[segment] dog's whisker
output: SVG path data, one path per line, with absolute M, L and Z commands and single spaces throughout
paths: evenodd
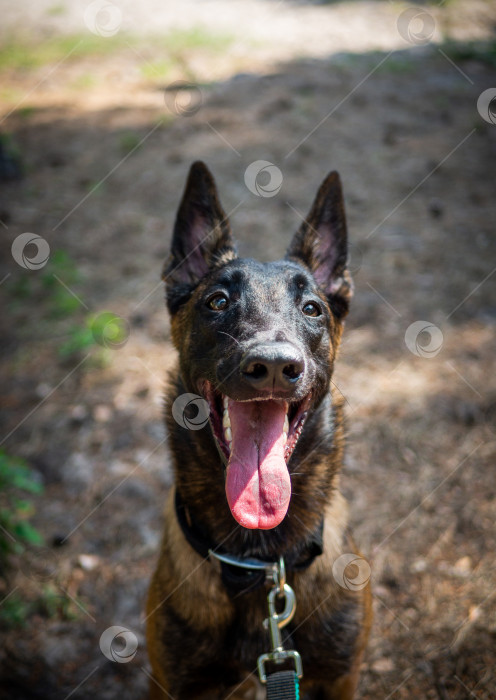
M 312 493 L 313 497 L 318 496 L 324 500 L 328 499 L 327 498 L 327 493 L 323 490 L 319 488 L 315 487 L 313 487 Z M 307 497 L 308 495 L 307 494 L 302 492 L 292 491 L 292 495 L 297 496 Z
M 239 345 L 241 345 L 240 341 L 230 334 L 224 331 L 219 330 L 218 332 L 225 335 L 229 337 L 236 343 Z

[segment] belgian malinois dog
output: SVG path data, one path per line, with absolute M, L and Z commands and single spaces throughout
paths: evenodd
M 320 188 L 308 216 L 292 240 L 284 260 L 267 263 L 237 257 L 228 221 L 219 201 L 213 177 L 203 162 L 193 163 L 175 222 L 171 253 L 164 269 L 167 305 L 171 316 L 172 339 L 179 355 L 179 365 L 170 378 L 166 416 L 175 480 L 165 515 L 165 531 L 158 563 L 149 591 L 147 640 L 152 669 L 151 698 L 180 700 L 260 697 L 262 686 L 254 681 L 259 656 L 272 649 L 266 619 L 268 584 L 252 561 L 270 564 L 284 559 L 288 583 L 296 595 L 296 613 L 281 633 L 282 647 L 298 651 L 302 661 L 301 697 L 316 700 L 350 700 L 354 695 L 371 620 L 369 582 L 353 586 L 354 571 L 343 571 L 338 562 L 361 561 L 347 527 L 347 506 L 338 489 L 344 437 L 342 400 L 331 388 L 331 377 L 353 288 L 347 265 L 347 234 L 340 178 L 335 171 L 327 176 Z M 194 429 L 173 417 L 173 403 L 186 394 L 198 397 L 185 410 Z M 204 423 L 192 420 L 199 405 L 207 408 Z

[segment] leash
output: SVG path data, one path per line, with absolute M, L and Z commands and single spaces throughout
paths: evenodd
M 267 598 L 269 616 L 263 621 L 264 628 L 270 632 L 271 650 L 257 658 L 257 667 L 260 680 L 266 687 L 266 700 L 299 700 L 299 681 L 303 674 L 301 657 L 297 651 L 292 649 L 286 650 L 283 645 L 281 631 L 293 619 L 296 608 L 296 597 L 294 591 L 286 581 L 286 564 L 284 558 L 280 557 L 278 562 L 261 560 L 254 558 L 241 558 L 225 553 L 218 552 L 216 547 L 206 536 L 200 525 L 194 521 L 176 489 L 175 506 L 177 520 L 186 539 L 193 549 L 205 559 L 217 558 L 221 566 L 221 577 L 228 594 L 234 597 L 254 590 L 266 584 L 271 585 Z M 296 553 L 289 552 L 285 557 L 291 561 L 291 570 L 298 571 L 306 569 L 323 551 L 323 519 L 316 534 Z M 278 613 L 277 608 L 282 606 L 282 611 Z
M 267 700 L 299 700 L 299 681 L 303 674 L 301 657 L 296 650 L 284 650 L 282 640 L 281 629 L 287 625 L 293 618 L 296 608 L 296 597 L 294 591 L 286 582 L 286 577 L 284 559 L 281 557 L 274 570 L 273 585 L 268 595 L 268 601 L 269 617 L 264 620 L 264 628 L 269 630 L 271 639 L 272 650 L 258 657 L 257 664 L 260 681 L 266 685 L 266 694 Z M 284 609 L 278 614 L 276 610 L 276 600 L 284 601 Z M 276 670 L 283 665 L 287 666 L 288 661 L 292 663 L 293 669 Z M 272 665 L 273 670 L 269 672 L 268 665 Z
M 209 549 L 209 555 L 219 560 L 222 564 L 259 572 L 264 578 L 264 582 L 272 584 L 267 598 L 269 615 L 263 622 L 264 628 L 270 632 L 272 650 L 258 657 L 257 662 L 257 667 L 261 683 L 266 685 L 266 700 L 299 700 L 299 679 L 303 676 L 302 663 L 299 653 L 294 650 L 285 650 L 282 642 L 281 629 L 290 623 L 295 614 L 296 606 L 296 597 L 294 591 L 286 581 L 286 569 L 284 560 L 281 556 L 278 562 L 264 562 L 253 558 L 239 559 L 230 555 L 221 555 Z M 283 612 L 277 613 L 276 606 L 276 601 L 284 602 Z M 289 661 L 294 665 L 293 669 L 276 670 L 282 665 L 287 666 Z M 273 670 L 268 670 L 271 665 Z

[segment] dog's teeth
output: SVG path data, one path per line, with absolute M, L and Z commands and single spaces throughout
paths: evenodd
M 223 413 L 223 419 L 222 424 L 224 428 L 230 428 L 231 426 L 231 424 L 229 414 L 227 409 L 225 409 Z
M 223 406 L 224 410 L 227 410 L 228 408 L 228 398 L 229 397 L 225 396 L 223 398 Z
M 232 441 L 232 434 L 231 429 L 230 427 L 226 427 L 224 431 L 225 438 L 228 443 L 231 443 Z
M 286 434 L 286 436 L 289 431 L 289 423 L 287 414 L 286 413 L 284 425 L 283 428 L 283 430 Z
M 283 436 L 284 442 L 287 442 L 287 438 L 288 436 L 286 431 L 283 431 Z

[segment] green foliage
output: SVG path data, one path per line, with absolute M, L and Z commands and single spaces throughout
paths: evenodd
M 145 79 L 154 82 L 167 80 L 175 72 L 179 72 L 190 81 L 196 81 L 195 73 L 191 66 L 191 58 L 192 54 L 215 56 L 224 52 L 234 43 L 234 36 L 224 33 L 212 32 L 204 27 L 199 26 L 186 29 L 176 29 L 172 30 L 164 36 L 152 42 L 153 58 L 143 63 L 140 70 Z M 148 45 L 146 52 L 148 55 L 150 47 Z
M 96 342 L 103 347 L 114 347 L 123 344 L 127 338 L 128 329 L 125 320 L 111 312 L 106 311 L 101 313 L 90 316 L 86 321 L 91 329 Z
M 27 621 L 31 615 L 35 614 L 49 619 L 73 620 L 78 618 L 80 611 L 70 598 L 64 594 L 63 590 L 52 583 L 43 586 L 40 595 L 33 599 L 27 600 L 16 591 L 7 596 L 3 601 L 0 607 L 0 623 L 7 628 L 17 628 L 26 626 Z
M 56 317 L 64 317 L 69 316 L 79 310 L 81 305 L 77 298 L 62 287 L 60 287 L 55 289 L 51 297 L 51 306 L 52 304 L 51 314 Z
M 65 620 L 76 619 L 78 616 L 78 612 L 71 600 L 67 595 L 65 595 L 62 589 L 51 583 L 43 586 L 42 594 L 35 603 L 35 612 L 45 617 L 52 618 L 57 618 Z
M 72 62 L 87 57 L 108 55 L 127 46 L 127 39 L 120 33 L 110 37 L 101 37 L 88 33 L 64 36 L 55 36 L 40 41 L 36 37 L 17 35 L 3 42 L 0 48 L 0 70 L 16 70 L 29 71 L 48 65 L 55 64 L 64 59 Z
M 62 250 L 56 250 L 50 253 L 50 258 L 41 275 L 20 274 L 10 282 L 9 289 L 14 298 L 11 304 L 11 311 L 16 312 L 26 304 L 19 304 L 36 295 L 38 299 L 45 299 L 47 303 L 47 315 L 53 318 L 64 318 L 72 315 L 80 309 L 81 305 L 75 294 L 68 290 L 80 281 L 80 276 L 76 266 L 67 253 Z
M 34 510 L 30 501 L 23 498 L 21 494 L 25 493 L 34 494 L 40 494 L 43 490 L 33 471 L 28 467 L 24 460 L 7 454 L 4 450 L 0 448 L 0 574 L 4 574 L 7 569 L 9 555 L 22 552 L 26 544 L 38 546 L 42 544 L 43 540 L 40 534 L 29 522 Z
M 80 274 L 74 262 L 64 250 L 54 250 L 41 275 L 35 276 L 23 274 L 11 281 L 9 288 L 14 298 L 11 304 L 11 311 L 15 312 L 26 305 L 26 301 L 35 297 L 44 301 L 43 305 L 38 305 L 40 320 L 39 328 L 43 328 L 46 335 L 59 339 L 58 354 L 64 360 L 97 347 L 98 351 L 93 358 L 99 366 L 106 366 L 110 349 L 121 346 L 126 342 L 129 332 L 128 324 L 124 319 L 111 312 L 88 313 L 87 308 L 74 290 L 81 278 Z M 126 143 L 129 148 L 135 143 L 137 137 L 131 133 Z
M 141 141 L 142 137 L 138 134 L 134 132 L 125 132 L 120 136 L 119 141 L 120 150 L 126 155 L 135 149 Z
M 0 449 L 0 492 L 9 488 L 13 488 L 37 494 L 42 492 L 42 488 L 38 481 L 35 479 L 33 471 L 26 465 L 25 461 L 17 457 L 8 456 L 3 449 Z
M 4 580 L 8 580 L 10 557 L 14 555 L 28 556 L 30 547 L 36 547 L 43 544 L 43 539 L 39 532 L 30 524 L 29 519 L 35 511 L 31 502 L 25 498 L 25 494 L 39 495 L 44 490 L 32 471 L 22 459 L 8 454 L 0 448 L 0 574 Z M 0 606 L 0 624 L 7 628 L 23 626 L 32 614 L 36 614 L 51 618 L 74 619 L 78 613 L 69 597 L 53 582 L 44 585 L 36 598 L 28 600 L 16 590 L 5 596 Z
M 471 60 L 488 65 L 496 69 L 496 39 L 491 41 L 473 42 L 459 42 L 449 41 L 445 43 L 443 47 L 447 55 L 454 61 L 466 61 Z
M 64 250 L 55 250 L 51 255 L 47 264 L 41 277 L 41 284 L 45 291 L 48 292 L 49 308 L 49 312 L 52 317 L 65 317 L 73 314 L 80 308 L 81 302 L 66 288 L 75 284 L 81 279 L 75 264 Z
M 87 314 L 84 326 L 79 325 L 72 328 L 68 335 L 68 339 L 60 346 L 59 351 L 60 356 L 65 358 L 80 352 L 86 350 L 95 345 L 100 346 L 102 354 L 109 348 L 118 347 L 126 342 L 128 335 L 128 328 L 124 319 L 111 312 L 106 311 L 98 314 Z
M 228 34 L 214 33 L 204 27 L 198 26 L 185 29 L 176 29 L 168 33 L 164 38 L 163 42 L 166 48 L 170 53 L 174 53 L 197 49 L 207 50 L 211 52 L 219 53 L 227 49 L 234 41 L 234 37 Z
M 36 107 L 32 106 L 25 106 L 16 110 L 16 115 L 17 115 L 25 119 L 28 118 L 36 113 L 37 109 Z
M 381 68 L 383 72 L 387 72 L 400 74 L 404 74 L 413 73 L 416 69 L 415 63 L 407 56 L 397 58 L 391 57 Z
M 66 251 L 58 249 L 51 253 L 49 262 L 44 269 L 44 273 L 42 277 L 43 286 L 47 289 L 51 289 L 58 286 L 59 282 L 54 277 L 55 274 L 62 277 L 65 284 L 69 285 L 74 284 L 80 281 L 80 276 L 75 263 L 70 257 Z
M 199 26 L 186 29 L 174 29 L 164 36 L 147 38 L 145 44 L 142 39 L 128 35 L 120 31 L 113 36 L 102 37 L 89 33 L 53 36 L 40 41 L 37 37 L 26 34 L 19 34 L 4 41 L 0 48 L 0 71 L 31 71 L 49 65 L 55 64 L 63 60 L 74 63 L 81 59 L 105 56 L 128 50 L 130 45 L 141 51 L 146 51 L 151 48 L 165 54 L 165 62 L 173 61 L 193 50 L 199 50 L 217 54 L 227 49 L 234 42 L 234 37 L 225 33 L 215 33 L 204 27 Z
M 24 626 L 27 618 L 30 613 L 30 605 L 16 592 L 14 592 L 2 602 L 0 609 L 0 620 L 5 627 L 10 628 Z
M 87 322 L 85 326 L 75 325 L 69 330 L 67 339 L 59 346 L 59 356 L 62 358 L 67 358 L 84 351 L 95 345 L 95 339 L 90 326 Z
M 175 66 L 175 62 L 169 58 L 163 58 L 159 60 L 148 61 L 140 66 L 140 70 L 141 74 L 146 80 L 150 81 L 165 80 L 171 73 Z

